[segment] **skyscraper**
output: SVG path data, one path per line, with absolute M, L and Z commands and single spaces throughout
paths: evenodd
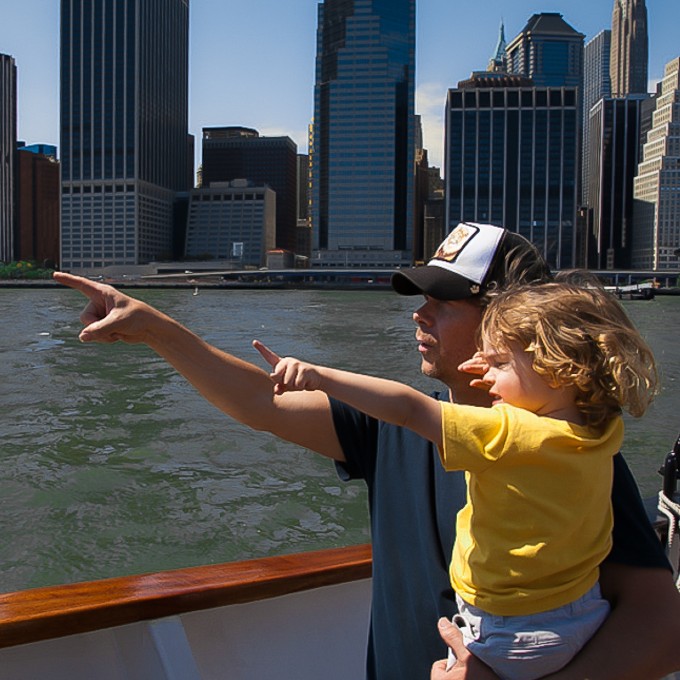
M 597 269 L 621 269 L 630 267 L 633 223 L 633 185 L 638 166 L 640 149 L 639 139 L 642 110 L 648 95 L 640 94 L 617 98 L 603 97 L 590 110 L 589 186 L 591 227 L 586 243 L 587 251 L 587 266 Z
M 313 264 L 372 265 L 397 265 L 410 263 L 413 238 L 414 96 L 415 46 L 415 0 L 326 0 L 318 5 L 318 21 L 314 116 L 311 148 L 313 187 L 311 210 L 315 252 Z
M 581 185 L 581 148 L 583 136 L 583 95 L 584 35 L 576 30 L 564 20 L 561 14 L 552 12 L 533 14 L 523 29 L 506 47 L 508 72 L 531 78 L 536 87 L 562 87 L 577 88 L 578 133 L 575 142 L 579 147 L 579 153 L 577 159 L 579 176 L 577 184 L 578 199 L 580 203 Z
M 0 54 L 0 262 L 14 260 L 15 199 L 15 163 L 17 139 L 17 71 L 14 58 L 8 55 Z
M 536 87 L 580 87 L 582 83 L 583 59 L 583 45 L 584 35 L 572 28 L 559 13 L 541 13 L 532 15 L 524 28 L 506 47 L 508 72 L 532 78 Z
M 188 87 L 188 0 L 61 0 L 61 139 L 62 169 L 62 268 L 82 270 L 113 265 L 133 265 L 172 255 L 173 207 L 176 192 L 187 190 Z
M 591 160 L 589 154 L 590 120 L 590 112 L 592 107 L 603 98 L 611 96 L 610 65 L 611 39 L 611 31 L 605 29 L 599 33 L 586 44 L 584 50 L 583 105 L 582 165 L 582 204 L 589 205 L 589 177 Z
M 449 229 L 460 221 L 484 222 L 500 225 L 522 234 L 536 245 L 553 267 L 564 268 L 574 266 L 578 171 L 578 134 L 579 122 L 578 89 L 574 87 L 534 87 L 528 78 L 487 72 L 478 74 L 448 92 L 445 135 L 446 223 Z
M 648 92 L 648 47 L 647 14 L 645 0 L 614 0 L 612 20 L 611 56 L 610 63 L 612 96 L 617 97 Z
M 634 180 L 633 239 L 632 267 L 660 271 L 678 268 L 678 251 L 680 247 L 680 58 L 676 58 L 666 65 L 660 93 L 656 98 L 656 104 L 652 119 L 652 126 L 648 133 L 637 175 Z

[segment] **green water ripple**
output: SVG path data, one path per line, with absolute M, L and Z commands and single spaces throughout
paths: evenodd
M 368 540 L 366 495 L 361 485 L 340 483 L 330 462 L 290 444 L 240 426 L 204 402 L 172 369 L 146 347 L 84 345 L 77 340 L 83 297 L 62 288 L 48 291 L 0 290 L 0 315 L 8 321 L 0 334 L 0 530 L 0 590 L 9 590 L 358 543 Z M 378 292 L 244 291 L 203 291 L 196 297 L 189 291 L 138 291 L 133 292 L 168 312 L 211 342 L 257 364 L 259 357 L 249 345 L 255 336 L 282 353 L 402 380 L 429 391 L 438 387 L 420 375 L 411 314 L 419 299 Z M 680 353 L 675 336 L 680 325 L 680 299 L 660 298 L 651 302 L 630 302 L 626 307 L 658 355 L 663 377 L 663 392 L 645 419 L 627 422 L 626 456 L 646 496 L 656 493 L 660 480 L 655 471 L 680 429 L 676 392 L 680 374 Z

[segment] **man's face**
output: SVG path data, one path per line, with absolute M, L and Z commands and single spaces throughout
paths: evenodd
M 457 366 L 476 352 L 476 333 L 482 317 L 482 308 L 471 300 L 441 301 L 425 295 L 425 302 L 413 313 L 413 318 L 418 327 L 416 337 L 421 358 L 421 370 L 425 375 L 440 380 L 456 393 L 457 398 L 462 401 L 462 392 L 469 389 L 470 376 L 461 373 L 457 370 Z

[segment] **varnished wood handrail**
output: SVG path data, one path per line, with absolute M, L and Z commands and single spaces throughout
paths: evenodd
M 34 589 L 0 595 L 0 647 L 6 647 L 220 606 L 250 602 L 325 586 L 369 578 L 371 574 L 371 551 L 369 545 L 356 546 L 243 561 Z

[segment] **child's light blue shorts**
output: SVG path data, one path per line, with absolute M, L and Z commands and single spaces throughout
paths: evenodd
M 573 658 L 603 623 L 609 612 L 609 604 L 601 596 L 598 584 L 576 601 L 561 607 L 544 612 L 525 616 L 499 616 L 490 614 L 465 602 L 457 596 L 459 612 L 452 620 L 461 629 L 466 647 L 476 656 L 487 664 L 504 680 L 531 680 L 559 670 Z

